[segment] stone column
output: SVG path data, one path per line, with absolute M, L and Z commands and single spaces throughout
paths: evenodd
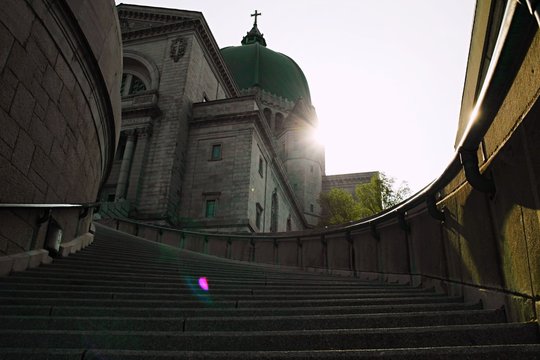
M 127 186 L 131 165 L 135 144 L 134 142 L 136 134 L 135 130 L 127 130 L 127 138 L 126 145 L 123 156 L 115 195 L 116 200 L 124 199 L 126 194 Z
M 129 186 L 127 190 L 127 194 L 126 198 L 132 203 L 130 204 L 136 204 L 138 198 L 138 194 L 142 178 L 143 169 L 145 165 L 146 150 L 148 141 L 148 139 L 151 135 L 151 129 L 149 126 L 144 128 L 137 128 L 137 145 L 134 152 L 133 157 L 129 179 Z

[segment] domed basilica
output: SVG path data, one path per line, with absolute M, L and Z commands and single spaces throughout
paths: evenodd
M 313 137 L 318 121 L 311 99 L 308 82 L 301 69 L 293 59 L 269 48 L 257 25 L 257 12 L 253 27 L 243 38 L 240 46 L 219 48 L 202 14 L 198 12 L 121 4 L 118 11 L 122 31 L 124 72 L 122 79 L 122 130 L 114 165 L 101 196 L 103 201 L 119 204 L 128 217 L 158 224 L 218 231 L 276 232 L 306 229 L 317 225 L 321 212 L 318 199 L 323 187 L 343 187 L 369 179 L 372 173 L 325 176 L 324 149 Z

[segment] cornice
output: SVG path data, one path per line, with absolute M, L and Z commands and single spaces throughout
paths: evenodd
M 180 31 L 194 31 L 204 44 L 211 58 L 223 80 L 226 87 L 231 97 L 237 97 L 239 93 L 237 86 L 225 63 L 209 29 L 204 21 L 202 14 L 194 12 L 192 18 L 170 15 L 172 14 L 154 13 L 150 12 L 151 8 L 148 8 L 149 11 L 137 11 L 133 8 L 125 9 L 119 8 L 118 13 L 121 23 L 125 20 L 138 20 L 155 21 L 156 23 L 163 22 L 163 24 L 156 24 L 147 28 L 131 31 L 122 32 L 122 38 L 123 42 L 137 40 L 174 33 Z
M 159 22 L 168 23 L 181 21 L 189 18 L 190 17 L 170 14 L 166 14 L 162 12 L 148 11 L 142 11 L 142 9 L 150 10 L 155 9 L 161 11 L 165 10 L 169 12 L 177 12 L 180 10 L 169 9 L 165 9 L 146 7 L 137 6 L 131 5 L 124 5 L 122 4 L 117 7 L 118 13 L 119 18 L 126 18 Z M 191 14 L 195 14 L 198 12 L 188 12 Z

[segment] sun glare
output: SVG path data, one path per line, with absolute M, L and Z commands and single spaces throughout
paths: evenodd
M 318 143 L 324 146 L 328 145 L 327 144 L 326 141 L 328 140 L 321 126 L 320 126 L 316 128 L 315 128 L 312 134 L 314 140 Z

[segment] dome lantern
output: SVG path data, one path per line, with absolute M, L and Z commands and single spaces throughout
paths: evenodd
M 254 23 L 252 28 L 243 38 L 241 42 L 242 45 L 247 45 L 255 43 L 258 43 L 264 46 L 266 46 L 266 42 L 263 35 L 259 30 L 257 26 L 257 16 L 263 15 L 261 14 L 263 13 L 258 13 L 255 9 L 255 13 L 250 15 L 255 18 Z

